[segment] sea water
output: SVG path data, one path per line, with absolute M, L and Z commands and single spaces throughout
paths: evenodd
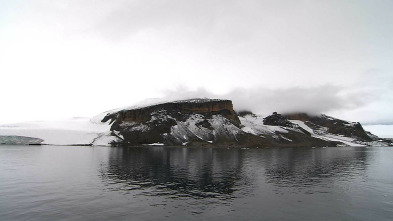
M 269 148 L 249 149 L 207 148 L 155 147 L 97 147 L 75 146 L 21 146 L 1 145 L 0 150 L 0 220 L 379 220 L 393 220 L 393 147 L 342 147 L 320 148 Z

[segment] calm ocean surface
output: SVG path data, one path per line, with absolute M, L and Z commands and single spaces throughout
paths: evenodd
M 1 145 L 0 150 L 0 220 L 378 220 L 393 220 L 393 148 L 389 147 L 300 148 L 244 149 L 146 147 L 142 148 L 111 147 L 14 146 Z

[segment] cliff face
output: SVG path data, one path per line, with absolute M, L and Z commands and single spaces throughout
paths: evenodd
M 141 108 L 127 110 L 123 110 L 106 116 L 103 120 L 103 122 L 110 120 L 118 122 L 133 122 L 140 123 L 145 122 L 150 120 L 154 113 L 159 111 L 164 110 L 173 116 L 179 119 L 182 119 L 184 115 L 195 114 L 199 114 L 203 115 L 207 117 L 211 117 L 212 115 L 219 114 L 238 126 L 240 122 L 233 108 L 232 101 L 228 100 L 208 99 L 193 99 L 191 100 L 187 100 L 174 102 L 170 102 Z

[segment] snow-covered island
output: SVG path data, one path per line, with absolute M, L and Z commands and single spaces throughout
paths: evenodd
M 342 146 L 361 146 L 374 145 L 385 146 L 392 145 L 390 140 L 380 138 L 364 130 L 360 123 L 341 120 L 321 114 L 316 116 L 303 113 L 280 114 L 274 113 L 268 116 L 261 116 L 248 111 L 242 111 L 236 112 L 233 108 L 232 101 L 215 99 L 190 99 L 129 108 L 124 108 L 106 112 L 92 118 L 76 118 L 68 120 L 53 122 L 35 122 L 0 125 L 0 144 L 39 144 L 62 145 L 123 146 L 158 145 L 177 146 L 209 146 L 232 147 L 301 147 Z

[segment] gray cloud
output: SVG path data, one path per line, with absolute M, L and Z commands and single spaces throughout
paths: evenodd
M 44 118 L 50 115 L 71 114 L 67 109 L 72 108 L 76 112 L 92 113 L 132 103 L 147 97 L 181 98 L 200 97 L 212 97 L 232 99 L 237 110 L 246 109 L 261 113 L 300 111 L 313 112 L 334 112 L 333 116 L 356 121 L 379 122 L 392 122 L 393 86 L 392 70 L 393 32 L 389 23 L 393 18 L 393 1 L 359 1 L 355 4 L 340 0 L 323 1 L 263 0 L 197 0 L 193 1 L 175 0 L 95 0 L 73 1 L 66 0 L 50 1 L 45 0 L 29 1 L 7 1 L 0 11 L 5 16 L 0 23 L 0 64 L 0 73 L 6 73 L 4 81 L 9 83 L 0 88 L 1 93 L 6 94 L 24 79 L 22 90 L 4 98 L 9 107 L 1 110 L 5 120 L 20 119 L 21 114 L 15 114 L 26 106 L 20 99 L 32 100 L 39 98 L 42 104 L 35 117 L 31 111 L 25 118 Z M 85 91 L 94 91 L 94 97 L 89 97 L 89 102 L 97 105 L 88 105 L 81 111 L 81 104 L 85 104 L 87 99 Z M 53 93 L 46 93 L 47 85 L 56 85 Z M 186 85 L 184 88 L 162 91 L 175 85 Z M 53 99 L 54 94 L 61 94 L 68 99 Z M 59 87 L 57 79 L 69 79 Z M 84 85 L 70 90 L 69 85 Z M 204 88 L 195 91 L 186 88 Z M 116 91 L 116 97 L 107 91 Z M 230 91 L 225 94 L 216 94 L 223 91 Z M 33 99 L 26 99 L 27 94 Z M 62 106 L 59 110 L 52 109 Z
M 214 24 L 215 18 L 220 8 L 220 1 L 215 0 L 209 1 L 193 1 L 171 0 L 164 0 L 162 1 L 129 1 L 119 3 L 118 7 L 107 13 L 107 15 L 98 20 L 94 28 L 94 29 L 99 31 L 102 35 L 108 38 L 121 39 L 136 33 L 141 30 L 158 29 L 162 31 L 168 28 L 175 28 L 181 26 L 187 26 L 191 29 L 207 29 Z M 227 5 L 232 4 L 228 0 Z

